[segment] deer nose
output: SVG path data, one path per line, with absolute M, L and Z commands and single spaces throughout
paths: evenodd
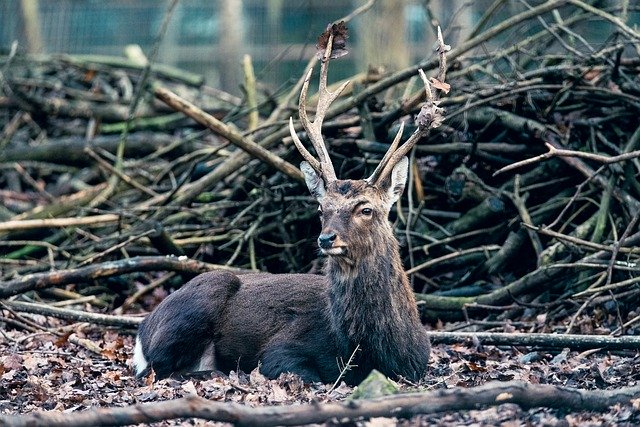
M 332 233 L 325 233 L 321 234 L 318 238 L 318 244 L 320 248 L 325 249 L 330 249 L 337 236 L 335 232 L 330 232 Z

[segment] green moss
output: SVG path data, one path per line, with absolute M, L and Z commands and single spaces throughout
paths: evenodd
M 350 399 L 368 399 L 383 396 L 395 394 L 399 392 L 397 385 L 377 370 L 373 370 L 358 386 L 350 397 Z

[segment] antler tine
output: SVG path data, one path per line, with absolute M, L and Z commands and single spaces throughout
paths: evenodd
M 327 84 L 328 64 L 331 53 L 333 41 L 333 34 L 330 34 L 321 65 L 320 78 L 318 96 L 318 102 L 315 117 L 313 123 L 309 120 L 306 109 L 306 100 L 308 91 L 309 81 L 311 76 L 312 70 L 310 69 L 305 79 L 301 92 L 299 102 L 299 117 L 316 151 L 319 158 L 320 172 L 328 182 L 337 180 L 337 178 L 321 132 L 323 121 L 330 106 L 345 88 L 348 82 L 343 83 L 335 92 L 330 92 L 327 88 Z M 304 153 L 301 150 L 301 154 L 309 161 Z M 300 151 L 295 137 L 294 142 Z M 314 163 L 309 163 L 316 169 Z
M 378 165 L 374 171 L 366 181 L 370 184 L 375 184 L 384 168 L 388 163 L 393 154 L 396 150 L 401 139 L 404 129 L 405 122 L 404 121 L 400 123 L 400 127 L 392 143 L 389 147 L 383 158 Z
M 314 158 L 312 154 L 306 149 L 300 140 L 295 130 L 292 117 L 290 117 L 289 122 L 289 127 L 290 133 L 296 147 L 300 153 L 303 157 L 318 174 L 322 174 L 322 170 L 320 162 Z
M 394 166 L 405 156 L 406 156 L 419 140 L 426 134 L 428 130 L 418 128 L 409 138 L 405 143 L 392 153 L 388 152 L 389 156 L 388 160 L 381 169 L 375 181 L 370 181 L 371 184 L 375 185 L 379 185 L 386 179 L 393 169 Z
M 379 185 L 386 179 L 393 169 L 393 168 L 415 145 L 423 136 L 427 134 L 430 128 L 439 126 L 439 123 L 436 124 L 437 120 L 421 120 L 421 117 L 426 109 L 434 110 L 432 115 L 438 115 L 435 113 L 441 113 L 442 109 L 436 106 L 432 100 L 433 96 L 431 90 L 431 86 L 423 71 L 419 68 L 419 73 L 423 81 L 427 95 L 427 101 L 418 116 L 418 127 L 410 137 L 400 147 L 396 148 L 401 136 L 400 134 L 404 126 L 404 121 L 401 125 L 401 129 L 378 166 L 372 175 L 367 181 L 373 185 Z

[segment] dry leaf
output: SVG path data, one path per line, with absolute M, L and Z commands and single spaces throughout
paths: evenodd
M 57 338 L 54 342 L 55 346 L 59 347 L 63 347 L 67 345 L 69 337 L 73 333 L 72 331 L 68 331 Z
M 198 393 L 193 381 L 188 381 L 181 386 L 181 389 L 187 393 L 193 395 L 198 395 Z
M 2 358 L 2 363 L 7 370 L 17 370 L 23 367 L 23 358 L 21 355 L 17 354 L 11 354 Z
M 348 37 L 348 30 L 343 20 L 336 24 L 329 24 L 324 32 L 319 36 L 317 46 L 316 44 L 318 60 L 324 57 L 330 36 L 333 35 L 333 40 L 331 54 L 329 58 L 332 59 L 339 58 L 348 54 L 348 50 L 346 48 L 346 40 Z
M 150 372 L 145 379 L 145 385 L 152 389 L 156 378 L 155 370 L 152 368 L 151 367 Z
M 433 87 L 442 91 L 446 94 L 448 94 L 450 90 L 450 86 L 449 84 L 445 82 L 441 82 L 441 81 L 431 76 L 430 81 L 430 82 Z

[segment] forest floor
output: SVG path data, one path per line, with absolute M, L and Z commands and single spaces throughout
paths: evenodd
M 305 384 L 293 375 L 284 375 L 276 380 L 268 380 L 257 372 L 225 375 L 203 375 L 198 377 L 163 380 L 150 384 L 135 379 L 129 366 L 134 337 L 127 333 L 95 327 L 87 327 L 73 335 L 81 341 L 77 345 L 69 341 L 67 336 L 56 336 L 46 333 L 32 333 L 15 330 L 2 331 L 0 348 L 0 414 L 23 414 L 35 411 L 50 411 L 75 412 L 100 407 L 128 406 L 133 404 L 174 399 L 194 394 L 214 401 L 237 402 L 252 406 L 273 405 L 292 405 L 304 403 L 342 401 L 352 394 L 353 389 L 343 384 L 332 389 L 330 384 Z M 402 392 L 477 386 L 492 381 L 518 380 L 535 384 L 547 384 L 586 389 L 614 389 L 637 384 L 640 373 L 638 357 L 594 351 L 580 353 L 567 350 L 553 353 L 544 351 L 523 352 L 516 348 L 458 344 L 454 345 L 435 345 L 432 350 L 431 367 L 426 378 L 419 384 L 399 383 Z M 498 425 L 507 426 L 530 425 L 561 426 L 610 425 L 640 425 L 640 409 L 631 405 L 615 405 L 603 412 L 566 410 L 543 408 L 523 409 L 514 404 L 503 404 L 493 407 L 416 416 L 408 420 L 389 418 L 375 418 L 352 425 L 399 425 L 481 426 Z M 202 421 L 191 419 L 167 420 L 153 425 L 202 425 Z

